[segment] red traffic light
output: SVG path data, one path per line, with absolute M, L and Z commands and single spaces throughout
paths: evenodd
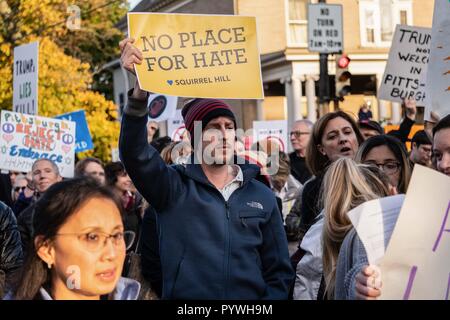
M 337 64 L 339 68 L 347 68 L 350 62 L 350 58 L 346 55 L 342 55 L 338 60 L 338 62 Z

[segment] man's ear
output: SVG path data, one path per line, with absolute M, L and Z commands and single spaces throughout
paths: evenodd
M 413 142 L 411 146 L 411 149 L 417 149 L 418 148 L 416 142 Z
M 57 179 L 57 182 L 59 182 L 63 180 L 62 176 L 60 174 Z
M 37 255 L 49 266 L 49 268 L 54 264 L 55 258 L 55 251 L 51 241 L 43 239 L 43 236 L 37 236 L 34 241 L 34 243 L 36 250 Z

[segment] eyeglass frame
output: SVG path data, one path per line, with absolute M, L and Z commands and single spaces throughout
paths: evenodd
M 398 173 L 401 169 L 402 168 L 402 164 L 400 162 L 396 161 L 389 161 L 385 163 L 366 162 L 363 164 L 376 166 L 386 174 L 394 174 Z M 395 164 L 397 167 L 395 171 L 388 173 L 388 172 L 384 167 L 389 164 Z
M 58 233 L 53 236 L 77 236 L 80 242 L 81 240 L 81 236 L 86 236 L 91 233 L 96 233 L 100 234 L 104 236 L 103 246 L 100 246 L 99 249 L 95 250 L 90 250 L 86 248 L 89 252 L 100 252 L 106 246 L 107 240 L 114 237 L 117 233 L 115 234 L 110 234 L 105 232 L 99 231 L 89 231 L 91 232 L 77 233 Z M 122 238 L 124 245 L 126 251 L 130 249 L 133 245 L 136 237 L 136 233 L 135 232 L 130 230 L 127 230 L 122 232 L 118 232 L 118 233 L 122 233 Z M 129 234 L 133 236 L 132 237 L 129 245 L 126 244 L 125 239 L 126 239 L 125 234 Z M 111 240 L 113 245 L 117 248 L 119 246 L 114 243 L 114 240 Z
M 297 138 L 301 137 L 303 135 L 308 135 L 312 133 L 310 132 L 295 131 L 291 131 L 289 134 L 289 136 L 295 135 L 294 136 Z

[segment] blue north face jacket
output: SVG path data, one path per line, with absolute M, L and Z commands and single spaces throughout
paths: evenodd
M 209 182 L 199 164 L 167 166 L 154 148 L 148 145 L 146 130 L 147 117 L 131 115 L 134 110 L 141 109 L 146 102 L 135 100 L 130 97 L 127 108 L 123 116 L 120 138 L 120 156 L 130 177 L 139 191 L 155 209 L 158 214 L 161 265 L 163 276 L 162 299 L 287 299 L 294 275 L 289 258 L 288 247 L 280 213 L 272 191 L 254 178 L 259 174 L 259 168 L 253 164 L 241 165 L 244 178 L 243 185 L 233 193 L 227 202 L 221 193 Z

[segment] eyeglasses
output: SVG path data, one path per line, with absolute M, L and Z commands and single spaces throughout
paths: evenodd
M 377 166 L 379 168 L 385 173 L 388 175 L 396 174 L 399 170 L 401 166 L 402 165 L 398 162 L 394 162 L 378 163 L 371 161 L 367 161 L 369 162 L 365 162 L 365 164 Z
M 118 232 L 111 234 L 95 231 L 96 232 L 80 233 L 60 233 L 55 236 L 77 236 L 82 246 L 88 251 L 93 252 L 97 252 L 102 250 L 106 245 L 107 239 L 111 239 L 114 246 L 120 248 L 124 246 L 126 250 L 130 249 L 134 242 L 135 236 L 135 232 L 132 231 Z
M 298 138 L 302 135 L 308 135 L 311 133 L 309 132 L 293 131 L 291 131 L 290 134 L 290 136 L 294 135 L 297 139 Z
M 24 187 L 14 187 L 14 191 L 17 192 L 22 191 L 23 192 L 26 188 L 26 186 L 22 186 Z

